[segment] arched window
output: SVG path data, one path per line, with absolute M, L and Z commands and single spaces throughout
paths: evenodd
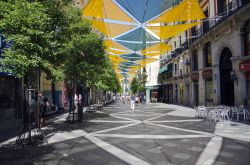
M 245 33 L 246 31 L 245 36 L 245 55 L 250 55 L 250 20 L 248 20 L 245 27 Z
M 210 42 L 209 42 L 205 44 L 204 47 L 203 51 L 204 57 L 204 67 L 211 67 L 212 65 L 212 61 L 211 50 L 211 46 Z
M 192 71 L 198 71 L 198 54 L 197 50 L 194 50 L 192 54 Z

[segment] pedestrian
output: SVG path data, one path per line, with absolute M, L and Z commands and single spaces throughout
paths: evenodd
M 44 97 L 42 92 L 40 90 L 39 95 L 39 103 L 40 113 L 39 111 L 40 115 L 39 113 L 40 118 L 39 116 L 40 120 L 40 127 L 45 125 L 45 119 L 46 111 L 46 107 L 48 99 L 47 97 Z
M 74 111 L 77 112 L 78 110 L 78 103 L 79 101 L 77 93 L 75 93 L 74 96 L 74 104 L 75 106 Z
M 128 94 L 126 97 L 127 104 L 131 103 L 130 102 L 130 96 Z
M 122 101 L 124 105 L 125 103 L 125 97 L 126 96 L 122 95 Z
M 130 107 L 132 108 L 130 108 L 133 112 L 135 109 L 135 96 L 132 94 L 130 97 Z

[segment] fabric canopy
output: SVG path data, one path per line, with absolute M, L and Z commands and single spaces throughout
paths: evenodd
M 147 53 L 158 51 L 162 52 L 166 52 L 170 50 L 171 50 L 171 46 L 170 46 L 165 43 L 161 43 L 163 42 L 156 44 L 147 48 L 142 50 L 143 54 L 144 53 L 148 52 Z
M 130 52 L 128 51 L 124 51 L 112 49 L 107 49 L 107 51 L 106 49 L 107 53 L 112 54 L 121 55 L 122 54 L 126 54 Z
M 148 27 L 148 28 L 162 39 L 168 39 L 177 35 L 195 26 L 199 24 L 200 23 L 191 23 L 187 24 L 181 24 L 165 26 L 154 26 Z
M 140 61 L 139 60 L 139 64 L 144 66 L 145 65 L 149 63 L 151 63 L 157 61 L 158 61 L 158 59 L 152 58 L 146 58 L 148 59 L 144 59 Z
M 107 23 L 102 21 L 96 20 L 92 20 L 92 26 L 104 34 L 109 37 L 114 37 L 123 33 L 130 30 L 136 26 L 131 25 L 127 25 L 114 23 Z
M 134 22 L 134 20 L 130 17 L 122 10 L 111 0 L 89 0 L 89 1 L 85 8 L 83 8 L 83 16 L 88 17 L 93 17 L 98 18 L 115 20 L 119 21 L 130 22 Z
M 146 30 L 142 28 L 137 28 L 139 29 L 133 30 L 134 31 L 127 33 L 129 34 L 124 34 L 124 35 L 117 38 L 115 39 L 118 40 L 134 41 L 143 42 L 145 40 L 146 42 L 153 41 L 160 41 L 153 36 L 147 32 L 146 31 Z
M 140 22 L 143 23 L 151 19 L 156 16 L 175 5 L 182 0 L 116 0 L 121 6 Z M 147 10 L 144 9 L 146 8 Z
M 143 49 L 153 44 L 150 43 L 148 43 L 144 44 L 143 42 L 131 42 L 121 41 L 117 41 L 118 43 L 122 45 L 128 49 L 132 50 L 133 51 L 138 51 Z
M 152 52 L 150 51 L 151 52 L 143 51 L 140 53 L 148 57 L 152 57 L 159 56 L 166 53 L 167 52 L 153 51 Z
M 201 9 L 198 0 L 89 0 L 87 5 L 83 9 L 83 17 L 86 17 L 92 21 L 93 28 L 104 34 L 104 36 L 109 39 L 104 41 L 107 53 L 119 80 L 124 80 L 149 63 L 157 61 L 159 58 L 153 58 L 169 52 L 172 48 L 168 44 L 160 41 L 170 39 L 199 24 L 200 20 L 205 18 L 205 16 Z
M 128 49 L 116 42 L 112 40 L 105 40 L 104 43 L 105 46 L 110 49 L 116 49 L 124 51 L 128 51 Z
M 121 55 L 122 58 L 127 60 L 134 61 L 145 59 L 145 58 L 147 58 L 142 55 L 136 54 L 137 53 L 133 53 L 131 54 L 127 54 Z
M 109 58 L 111 62 L 119 63 L 123 62 L 127 62 L 128 61 L 118 56 L 114 55 L 108 55 L 108 59 Z
M 174 7 L 168 11 L 164 12 L 161 16 L 149 22 L 150 23 L 160 23 L 171 22 L 186 21 L 197 20 L 206 18 L 200 7 L 197 1 L 198 0 L 183 0 L 180 4 Z

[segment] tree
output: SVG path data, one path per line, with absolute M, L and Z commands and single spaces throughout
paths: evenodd
M 30 69 L 48 65 L 45 55 L 44 50 L 44 46 L 48 40 L 47 39 L 51 37 L 49 32 L 46 31 L 47 21 L 49 19 L 46 13 L 46 9 L 41 3 L 37 2 L 28 2 L 24 0 L 17 0 L 13 2 L 11 1 L 0 1 L 0 28 L 8 40 L 12 40 L 14 43 L 11 48 L 7 49 L 4 54 L 4 59 L 1 60 L 2 70 L 13 73 L 16 77 L 23 77 Z
M 23 77 L 31 71 L 39 70 L 45 72 L 48 76 L 54 82 L 65 79 L 75 85 L 77 85 L 81 80 L 87 88 L 95 88 L 103 90 L 110 90 L 115 91 L 119 90 L 119 83 L 111 66 L 105 54 L 103 41 L 103 37 L 93 32 L 89 21 L 81 19 L 81 9 L 71 4 L 71 0 L 0 0 L 0 28 L 8 40 L 14 43 L 10 48 L 5 50 L 2 61 L 0 60 L 1 71 L 9 72 L 18 77 Z
M 137 77 L 134 77 L 132 80 L 130 87 L 131 90 L 133 94 L 137 93 L 139 90 L 139 85 L 140 87 L 139 82 Z
M 139 90 L 138 88 L 139 92 L 145 92 L 145 86 L 147 79 L 147 77 L 146 68 L 144 67 L 141 74 L 138 75 L 138 80 L 139 78 L 138 82 L 139 80 Z

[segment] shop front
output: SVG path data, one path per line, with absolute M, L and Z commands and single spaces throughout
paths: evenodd
M 246 85 L 247 92 L 246 93 L 247 97 L 245 101 L 245 105 L 246 103 L 249 108 L 250 104 L 250 61 L 246 61 L 241 63 L 240 62 L 239 69 L 239 70 L 245 73 Z
M 198 106 L 199 104 L 199 74 L 198 72 L 194 72 L 191 74 L 191 78 L 193 86 L 193 91 L 192 89 L 193 93 L 192 91 L 193 95 L 193 102 L 192 100 L 193 106 Z
M 159 86 L 146 86 L 146 101 L 147 103 L 152 102 L 157 102 L 158 101 L 159 93 L 158 95 Z
M 4 73 L 0 73 L 0 118 L 0 123 L 6 123 L 10 121 L 21 119 L 22 119 L 22 98 L 21 81 L 15 78 Z
M 212 106 L 214 104 L 213 101 L 213 88 L 212 71 L 211 69 L 206 69 L 208 70 L 204 70 L 202 73 L 203 78 L 205 81 L 205 104 L 208 106 Z

